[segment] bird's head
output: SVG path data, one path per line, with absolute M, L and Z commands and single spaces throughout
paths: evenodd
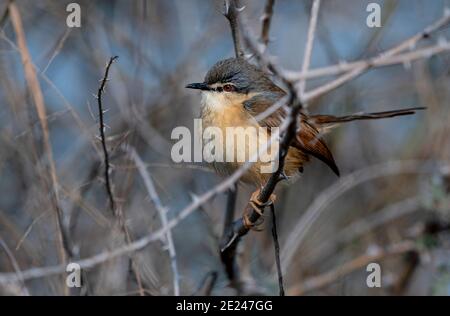
M 205 77 L 204 82 L 187 84 L 186 88 L 202 90 L 204 96 L 210 100 L 225 103 L 229 103 L 242 102 L 255 95 L 265 92 L 279 92 L 281 89 L 276 86 L 270 79 L 267 74 L 242 58 L 231 58 L 217 62 L 207 73 Z

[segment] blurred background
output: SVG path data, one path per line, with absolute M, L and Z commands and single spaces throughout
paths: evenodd
M 222 14 L 223 0 L 76 1 L 81 7 L 81 28 L 68 28 L 66 6 L 73 1 L 15 0 L 23 25 L 23 30 L 43 96 L 49 128 L 49 137 L 55 165 L 62 227 L 69 242 L 70 261 L 88 257 L 107 249 L 114 249 L 160 228 L 162 224 L 135 164 L 124 147 L 134 148 L 143 161 L 170 219 L 197 197 L 223 180 L 200 164 L 174 164 L 170 157 L 172 129 L 178 126 L 192 127 L 199 114 L 200 95 L 183 87 L 188 83 L 201 81 L 208 69 L 218 60 L 235 56 L 228 23 Z M 303 175 L 291 186 L 278 186 L 277 195 L 278 228 L 286 292 L 291 295 L 450 295 L 450 241 L 448 232 L 450 217 L 450 54 L 445 53 L 406 64 L 375 69 L 309 104 L 309 113 L 342 115 L 362 111 L 379 111 L 424 105 L 428 109 L 412 116 L 345 124 L 326 137 L 341 172 L 339 179 L 322 163 L 315 161 L 306 167 Z M 0 1 L 0 272 L 12 272 L 61 263 L 45 140 L 31 90 L 27 86 L 15 31 L 7 10 L 9 0 Z M 415 34 L 442 17 L 450 1 L 403 0 L 375 1 L 381 5 L 382 28 L 369 28 L 366 24 L 368 0 L 324 0 L 321 4 L 311 68 L 371 57 Z M 238 291 L 230 286 L 220 260 L 219 249 L 227 196 L 221 193 L 182 221 L 172 230 L 181 295 L 236 295 Z M 129 256 L 123 256 L 83 271 L 83 287 L 69 292 L 75 295 L 174 295 L 170 255 L 164 242 L 157 241 Z M 301 67 L 312 1 L 283 0 L 275 2 L 268 50 L 284 68 L 299 71 Z M 278 287 L 269 219 L 265 220 L 262 232 L 250 232 L 240 245 L 238 257 L 243 289 L 239 294 L 277 295 Z M 119 216 L 112 216 L 104 184 L 103 155 L 98 137 L 98 113 L 96 95 L 108 60 L 113 54 L 120 57 L 112 67 L 103 100 L 107 142 L 112 170 L 111 180 Z M 62 295 L 68 292 L 60 275 L 28 280 L 23 284 L 0 285 L 1 294 Z M 249 0 L 243 2 L 250 27 L 259 35 L 265 1 Z M 368 288 L 366 266 L 373 262 L 381 264 L 382 288 Z M 239 184 L 235 217 L 240 216 L 253 189 Z M 430 45 L 450 35 L 447 27 L 426 39 L 419 45 Z M 324 83 L 325 79 L 307 81 L 306 90 Z

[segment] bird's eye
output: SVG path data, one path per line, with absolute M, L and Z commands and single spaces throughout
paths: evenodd
M 227 92 L 231 92 L 235 90 L 235 87 L 233 85 L 229 84 L 225 84 L 223 87 L 223 91 Z

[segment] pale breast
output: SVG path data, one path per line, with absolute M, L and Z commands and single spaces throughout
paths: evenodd
M 207 92 L 203 93 L 201 114 L 202 122 L 202 126 L 203 157 L 218 173 L 226 175 L 230 174 L 247 161 L 255 162 L 243 180 L 250 182 L 261 180 L 262 174 L 270 174 L 274 164 L 273 160 L 277 158 L 278 147 L 273 145 L 267 146 L 270 139 L 270 132 L 259 125 L 253 117 L 246 111 L 242 105 L 247 97 L 228 98 L 218 93 Z M 211 152 L 211 142 L 214 138 L 215 150 L 219 150 L 223 158 L 218 160 L 217 151 Z M 217 137 L 219 133 L 222 137 Z

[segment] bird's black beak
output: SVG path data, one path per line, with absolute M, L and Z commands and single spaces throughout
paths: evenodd
M 206 83 L 193 83 L 186 85 L 185 89 L 186 88 L 193 89 L 206 90 L 210 90 L 210 89 Z

